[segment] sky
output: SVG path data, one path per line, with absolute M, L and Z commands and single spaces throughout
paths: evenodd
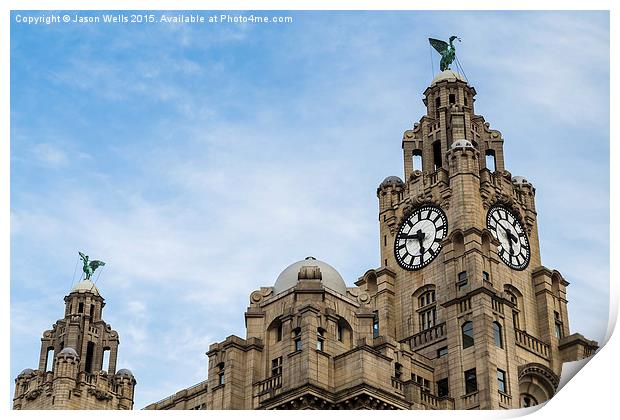
M 11 384 L 21 369 L 37 367 L 41 334 L 63 315 L 63 299 L 79 276 L 78 250 L 107 263 L 95 277 L 106 304 L 103 317 L 120 335 L 118 367 L 131 369 L 138 380 L 134 408 L 141 408 L 206 378 L 208 345 L 232 334 L 245 337 L 244 314 L 251 291 L 272 284 L 285 266 L 311 255 L 335 266 L 350 287 L 367 270 L 380 265 L 376 187 L 387 175 L 403 176 L 401 138 L 425 112 L 421 96 L 437 70 L 438 56 L 430 50 L 427 39 L 458 35 L 457 54 L 468 80 L 477 90 L 476 111 L 504 135 L 505 167 L 514 175 L 524 176 L 535 185 L 543 265 L 560 271 L 571 284 L 568 291 L 571 330 L 602 342 L 607 327 L 609 290 L 609 14 L 604 12 L 257 12 L 253 15 L 292 16 L 293 23 L 143 24 L 73 24 L 29 25 L 16 22 L 16 17 L 47 15 L 37 11 L 11 13 L 11 181 L 10 206 L 11 238 Z M 222 12 L 200 12 L 207 17 Z

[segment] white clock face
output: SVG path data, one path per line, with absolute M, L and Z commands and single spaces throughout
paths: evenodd
M 447 218 L 442 210 L 437 207 L 431 206 L 424 206 L 414 211 L 405 221 L 400 227 L 395 239 L 394 250 L 396 260 L 400 266 L 408 270 L 417 270 L 429 264 L 438 254 L 442 246 L 442 241 L 446 237 L 448 229 Z
M 487 217 L 487 227 L 493 235 L 500 243 L 497 250 L 500 257 L 508 266 L 516 270 L 523 270 L 528 266 L 530 258 L 530 248 L 527 236 L 520 222 L 509 210 L 502 206 L 493 206 L 489 211 Z

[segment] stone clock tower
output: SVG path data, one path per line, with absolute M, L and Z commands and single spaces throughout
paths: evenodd
M 554 396 L 563 362 L 589 357 L 597 348 L 597 344 L 569 331 L 566 292 L 567 282 L 558 271 L 546 268 L 541 263 L 533 185 L 524 178 L 511 175 L 504 166 L 503 136 L 474 112 L 475 90 L 459 74 L 447 69 L 435 77 L 424 93 L 427 112 L 403 137 L 404 179 L 390 175 L 378 187 L 381 265 L 366 272 L 351 288 L 332 266 L 311 256 L 287 267 L 274 282 L 251 293 L 245 316 L 246 338 L 231 336 L 208 347 L 209 366 L 206 379 L 146 407 L 152 409 L 508 409 L 539 404 Z
M 404 181 L 394 176 L 386 178 L 378 189 L 382 272 L 369 271 L 357 284 L 376 291 L 374 298 L 378 310 L 379 330 L 434 361 L 434 375 L 440 396 L 452 395 L 456 409 L 482 408 L 489 409 L 525 406 L 543 402 L 554 394 L 563 362 L 588 356 L 597 345 L 569 332 L 566 291 L 568 283 L 558 271 L 543 266 L 540 257 L 534 186 L 525 177 L 512 175 L 505 167 L 502 135 L 473 110 L 476 91 L 457 72 L 446 70 L 436 76 L 423 94 L 427 112 L 403 137 Z

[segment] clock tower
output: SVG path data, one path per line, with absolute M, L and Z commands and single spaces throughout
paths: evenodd
M 438 74 L 424 92 L 425 115 L 402 138 L 404 181 L 395 176 L 386 177 L 377 190 L 379 208 L 381 269 L 368 271 L 356 284 L 372 293 L 377 312 L 379 334 L 392 337 L 433 362 L 437 396 L 453 398 L 455 409 L 481 408 L 486 409 L 513 408 L 537 404 L 549 399 L 556 391 L 563 362 L 586 357 L 596 350 L 597 344 L 569 331 L 566 288 L 569 284 L 558 271 L 541 265 L 534 186 L 525 177 L 512 175 L 505 166 L 502 135 L 474 110 L 476 90 L 459 74 L 449 69 Z

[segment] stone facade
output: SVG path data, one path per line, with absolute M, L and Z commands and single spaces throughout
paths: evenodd
M 65 316 L 53 325 L 51 330 L 43 332 L 39 362 L 37 370 L 26 369 L 19 374 L 15 381 L 14 409 L 132 409 L 136 381 L 132 373 L 126 369 L 116 370 L 116 364 L 119 341 L 119 336 L 102 318 L 102 311 L 105 303 L 96 286 L 89 280 L 83 280 L 74 286 L 65 299 Z M 104 366 L 105 358 L 109 362 Z
M 599 347 L 579 334 L 570 334 L 566 293 L 567 282 L 558 271 L 541 266 L 534 186 L 523 177 L 514 177 L 505 169 L 502 134 L 474 112 L 475 89 L 456 73 L 448 69 L 437 76 L 423 94 L 427 112 L 402 138 L 405 181 L 391 175 L 378 187 L 381 267 L 369 270 L 351 287 L 347 287 L 338 273 L 327 264 L 310 257 L 286 268 L 274 285 L 252 292 L 246 314 L 246 339 L 232 336 L 209 347 L 208 380 L 146 407 L 150 409 L 358 409 L 510 409 L 542 403 L 555 394 L 563 363 L 590 356 Z M 397 263 L 394 250 L 397 231 L 413 212 L 425 205 L 437 206 L 447 215 L 448 232 L 434 261 L 418 270 L 407 270 Z M 520 223 L 529 242 L 529 264 L 516 270 L 501 261 L 500 240 L 492 235 L 487 225 L 488 210 L 497 204 L 508 210 Z

